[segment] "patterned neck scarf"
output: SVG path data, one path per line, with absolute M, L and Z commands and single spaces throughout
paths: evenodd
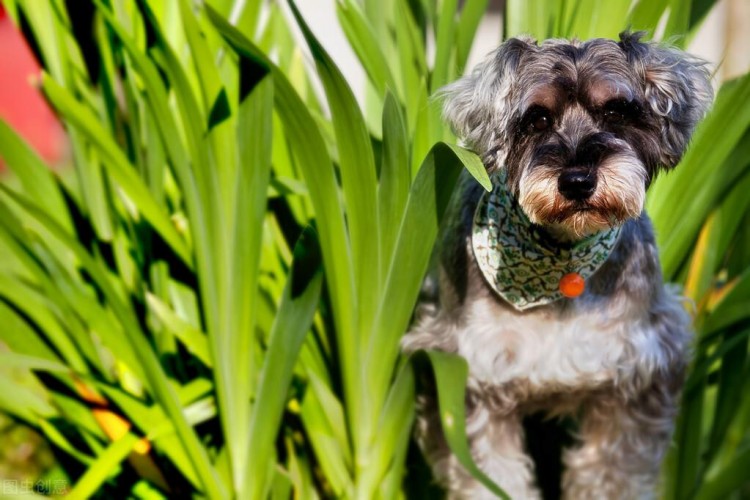
M 494 189 L 490 192 L 485 192 L 479 202 L 474 215 L 472 233 L 472 243 L 474 254 L 485 279 L 492 289 L 507 302 L 520 311 L 553 302 L 564 297 L 558 288 L 562 277 L 570 272 L 578 273 L 586 280 L 597 271 L 609 256 L 619 237 L 620 227 L 602 231 L 583 240 L 568 248 L 555 246 L 529 220 L 507 190 L 504 170 L 492 175 Z

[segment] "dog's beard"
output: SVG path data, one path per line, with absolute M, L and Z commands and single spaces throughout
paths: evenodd
M 520 206 L 532 222 L 547 228 L 554 234 L 570 240 L 579 240 L 595 233 L 621 224 L 630 218 L 638 217 L 643 210 L 647 172 L 643 164 L 633 153 L 621 152 L 610 155 L 597 166 L 598 180 L 596 189 L 592 196 L 584 201 L 572 201 L 565 198 L 559 191 L 558 186 L 559 168 L 543 165 L 537 165 L 525 171 L 520 178 L 518 196 Z

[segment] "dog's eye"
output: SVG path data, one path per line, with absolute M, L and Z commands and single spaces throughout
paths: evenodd
M 532 126 L 535 130 L 540 131 L 546 130 L 550 126 L 551 122 L 550 118 L 545 115 L 541 115 L 536 117 L 532 123 Z
M 625 117 L 623 113 L 615 110 L 604 110 L 604 119 L 609 123 L 614 123 L 612 124 L 620 123 L 624 121 Z
M 615 99 L 606 103 L 603 108 L 603 119 L 610 124 L 621 124 L 637 116 L 639 109 L 637 103 L 628 101 L 623 99 Z
M 552 126 L 553 122 L 552 118 L 548 110 L 542 107 L 534 106 L 526 115 L 525 121 L 527 128 L 530 132 L 539 132 L 547 130 Z

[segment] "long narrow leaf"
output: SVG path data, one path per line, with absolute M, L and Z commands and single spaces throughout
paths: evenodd
M 261 373 L 258 392 L 254 405 L 250 427 L 249 458 L 245 489 L 250 498 L 263 498 L 266 492 L 266 486 L 260 480 L 272 454 L 272 449 L 286 397 L 286 389 L 291 381 L 292 371 L 305 336 L 311 324 L 320 296 L 322 281 L 322 271 L 319 250 L 314 231 L 307 229 L 303 234 L 294 251 L 295 259 L 270 336 L 270 342 Z
M 4 120 L 0 119 L 0 155 L 8 166 L 19 178 L 24 188 L 25 193 L 32 199 L 47 210 L 67 229 L 72 233 L 72 222 L 69 217 L 66 205 L 59 187 L 52 172 L 34 152 L 10 127 Z
M 468 367 L 465 360 L 459 356 L 436 351 L 426 351 L 425 353 L 434 373 L 438 398 L 438 410 L 440 414 L 440 420 L 445 438 L 450 448 L 464 468 L 468 471 L 488 489 L 504 500 L 510 500 L 510 497 L 485 474 L 479 469 L 471 455 L 466 437 L 465 422 L 465 390 L 468 373 Z
M 119 465 L 128 455 L 138 442 L 139 438 L 131 433 L 127 433 L 123 437 L 112 443 L 98 459 L 90 465 L 84 474 L 78 481 L 73 489 L 68 493 L 73 498 L 90 498 L 110 476 L 114 474 L 115 470 Z
M 207 493 L 221 495 L 222 488 L 208 459 L 206 451 L 200 444 L 193 430 L 185 421 L 175 394 L 158 360 L 143 334 L 133 313 L 112 286 L 98 262 L 94 261 L 85 249 L 44 212 L 22 197 L 3 188 L 4 193 L 8 195 L 40 223 L 46 227 L 57 239 L 76 255 L 109 302 L 122 324 L 127 337 L 135 351 L 139 353 L 141 364 L 150 386 L 156 397 L 173 420 L 184 447 L 200 476 Z
M 191 266 L 192 261 L 190 253 L 181 237 L 167 216 L 152 196 L 148 188 L 138 176 L 118 146 L 103 132 L 96 119 L 90 112 L 73 98 L 67 91 L 48 76 L 44 75 L 42 81 L 42 86 L 46 95 L 61 114 L 87 136 L 99 149 L 112 176 L 145 217 L 171 246 L 186 265 Z

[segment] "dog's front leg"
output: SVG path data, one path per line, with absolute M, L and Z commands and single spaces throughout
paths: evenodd
M 515 412 L 507 415 L 488 415 L 487 423 L 480 428 L 472 437 L 471 441 L 472 453 L 479 467 L 513 499 L 533 500 L 542 498 L 535 485 L 533 461 L 526 453 L 524 445 L 524 432 L 520 416 Z M 466 499 L 496 499 L 497 497 L 475 480 L 472 486 L 467 492 L 461 491 L 451 497 Z
M 579 447 L 565 452 L 566 471 L 563 479 L 564 498 L 571 500 L 602 499 L 632 499 L 655 498 L 657 481 L 661 464 L 670 442 L 677 403 L 675 393 L 666 382 L 656 382 L 633 399 L 625 399 L 619 394 L 599 397 L 585 406 L 579 436 L 581 440 Z
M 496 408 L 489 409 L 481 394 L 469 391 L 467 401 L 466 430 L 473 458 L 481 470 L 504 489 L 513 499 L 532 500 L 541 498 L 534 485 L 533 462 L 524 450 L 524 433 L 520 417 L 516 411 L 498 412 Z M 417 439 L 431 465 L 436 479 L 448 491 L 448 497 L 454 499 L 488 500 L 497 498 L 468 472 L 449 449 L 443 437 L 436 405 L 434 399 L 421 397 L 417 424 Z

